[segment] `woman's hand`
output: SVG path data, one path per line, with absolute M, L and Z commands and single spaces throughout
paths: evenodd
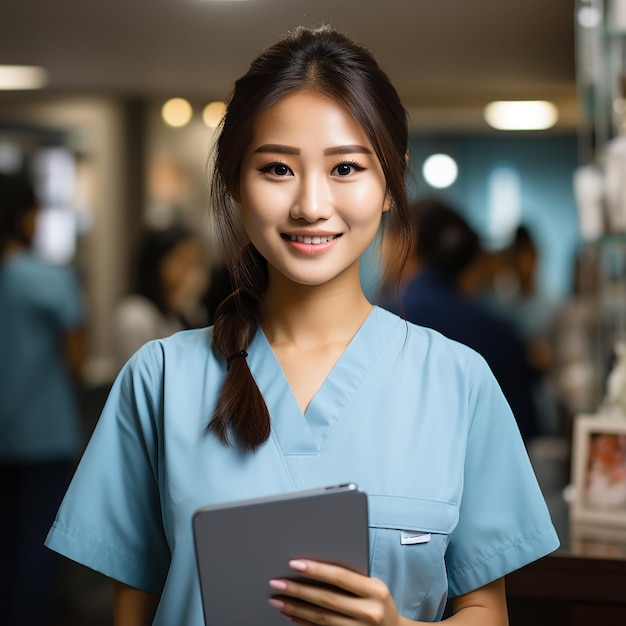
M 404 623 L 410 623 L 399 616 L 388 588 L 382 581 L 353 572 L 343 567 L 307 560 L 294 560 L 289 563 L 290 567 L 304 577 L 334 586 L 336 590 L 292 580 L 280 579 L 271 580 L 269 584 L 279 594 L 269 600 L 270 605 L 281 611 L 285 618 L 298 625 L 357 626 L 355 625 L 398 626 Z

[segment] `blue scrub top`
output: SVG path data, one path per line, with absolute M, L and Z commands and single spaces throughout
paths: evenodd
M 69 267 L 52 265 L 25 251 L 0 262 L 0 462 L 32 462 L 76 458 L 83 447 L 83 435 L 76 404 L 75 392 L 63 350 L 62 338 L 67 329 L 82 324 L 84 315 L 84 308 L 79 284 L 74 272 Z
M 371 574 L 387 583 L 402 616 L 430 622 L 441 618 L 447 597 L 469 592 L 555 550 L 559 543 L 511 411 L 483 358 L 466 347 L 375 307 L 323 384 L 303 416 L 264 334 L 260 329 L 248 349 L 249 366 L 267 402 L 272 421 L 271 438 L 253 454 L 225 446 L 205 430 L 225 376 L 225 360 L 211 348 L 211 329 L 186 331 L 142 347 L 120 373 L 47 540 L 48 546 L 113 578 L 161 596 L 154 624 L 200 626 L 204 624 L 193 547 L 191 520 L 193 512 L 202 505 L 354 481 L 368 494 Z M 427 542 L 410 545 L 401 544 L 402 530 L 431 534 Z

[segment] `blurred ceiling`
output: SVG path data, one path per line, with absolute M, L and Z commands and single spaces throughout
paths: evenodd
M 574 0 L 249 0 L 245 1 L 173 0 L 2 0 L 2 17 L 0 21 L 0 64 L 29 64 L 45 66 L 50 76 L 49 93 L 102 93 L 130 97 L 168 98 L 176 95 L 204 101 L 227 98 L 235 79 L 245 71 L 250 60 L 287 30 L 299 24 L 331 23 L 370 49 L 390 75 L 410 113 L 413 125 L 432 129 L 489 131 L 482 119 L 482 107 L 492 99 L 550 99 L 559 106 L 561 117 L 554 131 L 575 129 L 577 122 L 575 67 Z M 0 92 L 0 99 L 16 96 Z

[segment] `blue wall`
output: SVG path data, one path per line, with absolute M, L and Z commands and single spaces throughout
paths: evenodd
M 489 201 L 488 180 L 494 169 L 505 166 L 516 172 L 520 181 L 521 203 L 521 222 L 527 225 L 535 237 L 541 257 L 539 284 L 541 288 L 557 298 L 565 297 L 569 293 L 572 283 L 573 261 L 579 249 L 579 233 L 577 213 L 573 191 L 573 173 L 578 164 L 577 136 L 520 136 L 509 134 L 505 136 L 443 137 L 416 135 L 411 140 L 410 160 L 415 179 L 414 197 L 436 194 L 452 202 L 484 238 L 489 232 L 488 205 Z M 430 187 L 422 177 L 421 170 L 424 160 L 432 153 L 444 152 L 455 159 L 459 168 L 458 178 L 449 188 L 441 190 Z

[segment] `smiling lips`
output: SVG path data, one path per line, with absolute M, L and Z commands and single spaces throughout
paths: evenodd
M 341 237 L 341 234 L 337 235 L 318 235 L 312 236 L 283 234 L 282 236 L 288 243 L 291 247 L 301 253 L 312 255 L 322 253 L 333 247 L 334 243 Z

